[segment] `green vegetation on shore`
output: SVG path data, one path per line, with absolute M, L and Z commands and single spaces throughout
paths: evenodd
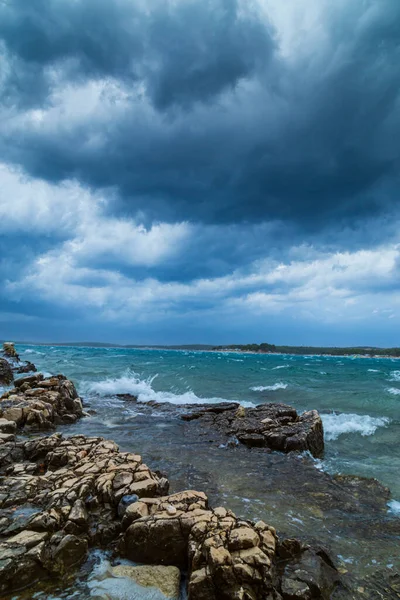
M 235 345 L 221 346 L 215 346 L 212 350 L 219 351 L 235 351 L 246 352 L 269 353 L 295 354 L 298 355 L 346 355 L 350 356 L 354 355 L 371 356 L 383 356 L 400 357 L 400 348 L 387 348 L 365 347 L 320 347 L 298 346 L 279 346 L 271 344 L 264 343 L 260 344 Z

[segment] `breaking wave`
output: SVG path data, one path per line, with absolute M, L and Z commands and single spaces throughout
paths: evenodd
M 147 402 L 152 401 L 161 402 L 167 402 L 178 405 L 185 404 L 198 404 L 227 402 L 227 399 L 218 397 L 206 398 L 198 397 L 194 392 L 190 390 L 180 394 L 169 391 L 155 391 L 152 385 L 157 376 L 155 375 L 143 380 L 135 373 L 128 373 L 118 378 L 110 378 L 96 382 L 85 382 L 80 385 L 82 393 L 94 393 L 103 396 L 111 396 L 119 394 L 129 394 L 137 396 L 139 402 Z M 254 406 L 252 403 L 242 403 L 243 405 Z
M 390 373 L 391 377 L 389 381 L 399 381 L 400 383 L 400 370 L 395 370 Z
M 288 386 L 288 384 L 282 382 L 278 382 L 274 384 L 267 386 L 254 386 L 250 387 L 250 390 L 258 392 L 267 391 L 274 391 L 282 389 L 286 389 Z
M 400 502 L 395 500 L 392 500 L 388 502 L 388 504 L 389 512 L 398 516 L 400 516 Z
M 393 395 L 400 395 L 400 390 L 399 388 L 395 388 L 391 387 L 393 388 L 387 388 L 387 392 Z
M 368 436 L 373 435 L 378 428 L 387 426 L 391 419 L 384 417 L 372 417 L 368 415 L 363 415 L 341 413 L 337 414 L 322 414 L 321 417 L 323 422 L 325 437 L 327 441 L 337 440 L 340 435 L 351 433 L 357 433 L 363 436 Z

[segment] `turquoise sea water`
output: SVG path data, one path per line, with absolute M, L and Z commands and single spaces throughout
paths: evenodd
M 59 429 L 66 435 L 78 434 L 99 435 L 116 441 L 122 449 L 139 453 L 151 469 L 161 471 L 170 479 L 171 492 L 192 488 L 206 492 L 213 506 L 223 505 L 242 517 L 254 520 L 262 519 L 275 526 L 281 537 L 295 537 L 327 548 L 337 565 L 352 578 L 351 589 L 363 588 L 366 578 L 373 577 L 372 590 L 379 589 L 379 577 L 400 571 L 400 361 L 393 359 L 375 359 L 309 356 L 266 355 L 133 349 L 32 346 L 16 345 L 22 359 L 33 361 L 45 374 L 63 373 L 74 381 L 91 416 Z M 239 446 L 231 447 L 211 443 L 205 431 L 203 436 L 181 419 L 182 405 L 224 401 L 237 401 L 246 406 L 267 402 L 286 402 L 300 411 L 318 409 L 324 422 L 325 438 L 325 456 L 321 461 L 305 455 L 287 455 Z M 392 490 L 389 500 L 379 486 L 353 491 L 339 480 L 325 474 L 339 473 L 374 478 Z M 79 586 L 81 596 L 75 596 L 77 583 L 57 594 L 54 598 L 92 597 L 91 578 L 98 579 L 89 562 L 83 569 Z M 172 403 L 173 411 L 143 404 L 152 400 Z M 138 396 L 139 402 L 132 402 L 116 394 L 132 394 Z M 38 600 L 54 597 L 39 593 Z M 124 599 L 122 592 L 112 597 Z M 348 594 L 345 598 L 360 597 Z
M 137 394 L 142 401 L 155 400 L 179 404 L 227 400 L 240 402 L 248 406 L 266 402 L 286 402 L 300 411 L 316 409 L 321 413 L 325 427 L 326 450 L 323 468 L 335 473 L 347 473 L 377 478 L 391 489 L 394 498 L 400 498 L 400 360 L 312 356 L 264 355 L 249 354 L 106 348 L 17 346 L 22 358 L 30 360 L 46 372 L 61 372 L 71 378 L 84 396 L 97 393 L 106 398 L 118 393 Z

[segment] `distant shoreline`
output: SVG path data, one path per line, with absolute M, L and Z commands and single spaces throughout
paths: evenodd
M 50 343 L 40 342 L 23 341 L 15 342 L 17 345 L 38 346 L 72 347 L 81 348 L 104 348 L 154 350 L 165 350 L 206 352 L 225 353 L 248 354 L 282 356 L 316 356 L 329 357 L 331 356 L 343 358 L 400 359 L 400 348 L 355 347 L 325 347 L 291 346 L 276 346 L 263 344 L 264 347 L 269 346 L 270 350 L 261 349 L 258 344 L 231 346 L 215 346 L 203 344 L 173 345 L 129 345 L 95 342 L 62 342 Z

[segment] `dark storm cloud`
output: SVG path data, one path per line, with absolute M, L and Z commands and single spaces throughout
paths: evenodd
M 395 193 L 399 168 L 400 3 L 396 0 L 360 1 L 332 6 L 324 12 L 324 40 L 305 40 L 297 56 L 285 58 L 279 52 L 278 37 L 267 20 L 248 3 L 231 0 L 168 2 L 143 3 L 124 0 L 82 1 L 17 0 L 0 4 L 0 31 L 11 72 L 4 78 L 3 95 L 7 104 L 24 105 L 29 101 L 29 77 L 37 79 L 38 87 L 32 86 L 31 101 L 35 106 L 51 102 L 50 91 L 61 82 L 81 83 L 85 80 L 107 77 L 119 82 L 131 99 L 124 111 L 77 123 L 63 123 L 62 132 L 38 127 L 9 128 L 0 140 L 0 151 L 7 160 L 20 164 L 31 174 L 55 181 L 72 176 L 95 188 L 114 186 L 121 202 L 113 209 L 135 214 L 139 211 L 149 220 L 187 220 L 211 223 L 251 222 L 278 219 L 294 222 L 305 230 L 320 228 L 322 222 L 357 221 L 366 215 L 379 215 L 397 201 Z M 103 137 L 100 145 L 85 143 L 96 136 Z
M 66 76 L 79 78 L 108 76 L 128 82 L 144 81 L 148 94 L 156 106 L 162 109 L 173 104 L 190 105 L 193 101 L 209 99 L 228 87 L 234 87 L 237 82 L 268 62 L 274 46 L 271 29 L 258 20 L 256 11 L 239 7 L 239 0 L 217 0 L 202 2 L 195 0 L 174 4 L 164 0 L 156 0 L 150 4 L 128 0 L 30 0 L 17 0 L 0 5 L 0 34 L 12 59 L 20 61 L 14 65 L 12 71 L 21 69 L 20 78 L 22 83 L 30 75 L 24 71 L 41 67 L 45 75 L 51 65 L 63 69 Z M 54 77 L 48 71 L 48 87 L 54 83 Z M 22 96 L 27 91 L 21 83 Z

